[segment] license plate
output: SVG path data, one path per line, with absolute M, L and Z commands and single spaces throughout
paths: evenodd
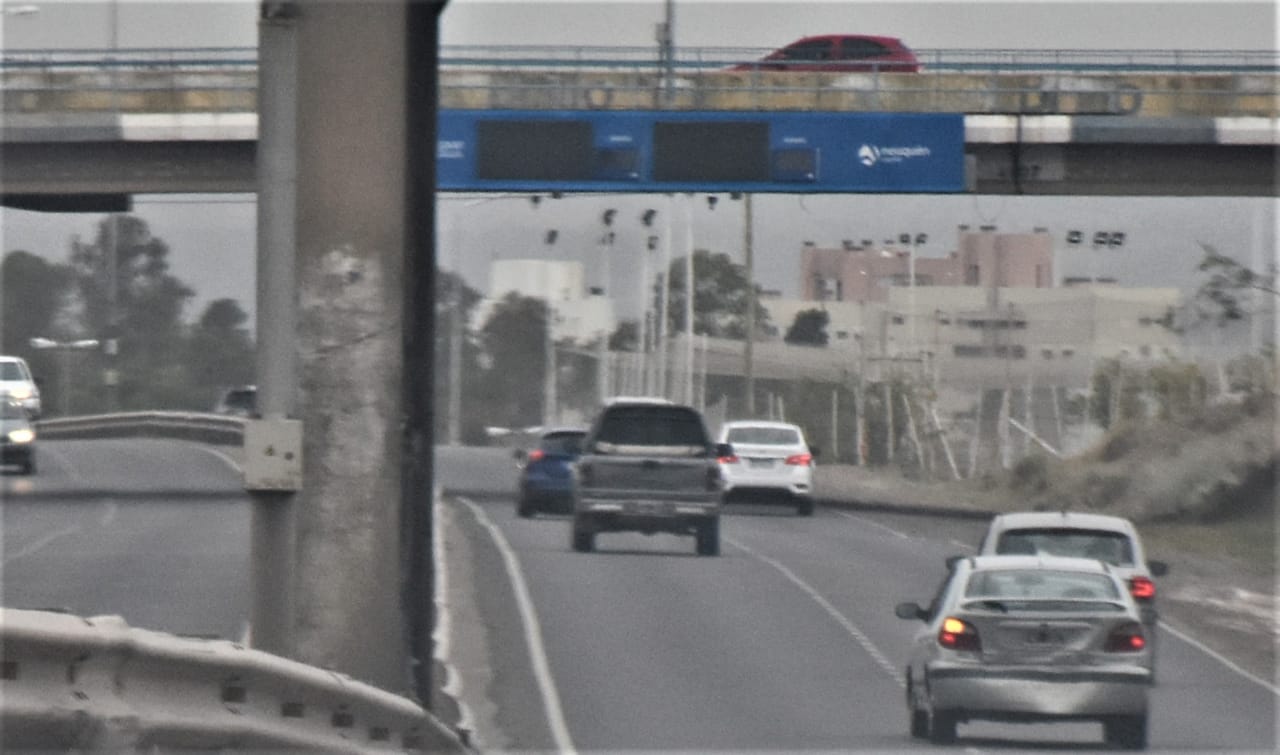
M 1061 633 L 1052 631 L 1045 629 L 1037 629 L 1028 632 L 1026 638 L 1027 645 L 1060 645 L 1064 643 L 1065 639 Z
M 624 512 L 628 514 L 653 516 L 656 515 L 669 515 L 673 510 L 671 504 L 663 502 L 645 501 L 633 501 L 627 502 L 624 506 Z
M 749 465 L 754 468 L 768 468 L 773 466 L 773 459 L 754 459 L 749 459 Z

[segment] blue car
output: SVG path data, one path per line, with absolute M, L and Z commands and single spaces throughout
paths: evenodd
M 520 471 L 517 504 L 517 512 L 520 517 L 528 518 L 542 511 L 572 513 L 572 474 L 571 465 L 579 456 L 585 430 L 573 428 L 563 428 L 546 431 L 540 436 L 537 446 L 531 450 L 519 449 L 514 452 Z

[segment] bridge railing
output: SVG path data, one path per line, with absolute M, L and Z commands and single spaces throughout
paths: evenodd
M 918 50 L 922 72 L 902 73 L 879 70 L 795 72 L 765 70 L 757 64 L 769 50 L 746 48 L 677 48 L 668 64 L 658 60 L 652 47 L 444 46 L 440 52 L 440 105 L 453 108 L 530 108 L 822 110 L 1044 114 L 1129 114 L 1151 116 L 1280 116 L 1280 54 L 1275 51 L 1186 50 Z M 253 48 L 195 48 L 187 49 L 51 50 L 9 51 L 0 56 L 5 112 L 12 117 L 104 112 L 133 113 L 255 112 L 257 107 L 257 51 Z

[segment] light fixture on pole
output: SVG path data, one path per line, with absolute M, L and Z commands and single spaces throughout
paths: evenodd
M 544 427 L 549 427 L 554 423 L 558 413 L 556 377 L 557 370 L 554 335 L 555 307 L 551 296 L 548 291 L 546 302 L 546 322 L 544 346 L 544 364 L 545 368 L 544 381 L 543 423 Z M 548 247 L 554 245 L 558 237 L 558 230 L 551 229 L 546 232 L 544 240 Z
M 909 233 L 903 233 L 899 235 L 899 242 L 908 247 L 909 256 L 908 265 L 908 304 L 909 342 L 912 352 L 916 350 L 916 301 L 915 297 L 916 277 L 915 263 L 917 246 L 923 245 L 927 240 L 927 234 L 921 232 L 913 235 Z
M 1108 248 L 1118 248 L 1124 245 L 1126 238 L 1126 233 L 1122 231 L 1095 231 L 1091 237 L 1090 273 L 1089 277 L 1091 284 L 1096 284 L 1098 279 L 1096 268 L 1099 249 Z M 1069 230 L 1066 235 L 1066 240 L 1069 246 L 1078 246 L 1083 242 L 1085 234 L 1079 230 Z
M 642 393 L 648 394 L 652 390 L 649 370 L 648 355 L 651 329 L 650 314 L 651 300 L 649 294 L 650 257 L 648 253 L 656 249 L 660 237 L 648 234 L 646 242 L 646 253 L 642 254 L 642 269 L 640 279 L 640 291 L 639 342 L 641 378 L 639 382 Z M 644 226 L 652 227 L 657 211 L 653 209 L 645 209 L 639 218 Z
M 70 400 L 71 388 L 71 355 L 77 351 L 85 351 L 98 348 L 100 342 L 95 339 L 82 339 L 71 341 L 59 341 L 43 337 L 33 337 L 29 342 L 32 347 L 39 350 L 53 350 L 60 354 L 59 362 L 60 378 L 59 400 L 61 416 L 65 417 L 70 416 L 71 404 Z
M 601 238 L 601 242 L 604 248 L 604 268 L 603 279 L 601 283 L 601 293 L 607 296 L 612 296 L 611 262 L 612 250 L 616 235 L 612 228 L 617 211 L 613 208 L 609 208 L 603 211 L 601 218 L 604 228 L 604 233 Z

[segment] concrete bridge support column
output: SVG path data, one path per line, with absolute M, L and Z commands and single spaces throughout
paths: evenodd
M 298 2 L 297 234 L 299 373 L 304 428 L 304 490 L 297 509 L 296 656 L 308 664 L 330 667 L 393 692 L 412 686 L 409 649 L 414 631 L 403 614 L 405 549 L 421 538 L 402 538 L 406 526 L 427 539 L 419 543 L 429 561 L 429 518 L 408 522 L 403 504 L 404 480 L 428 481 L 418 493 L 430 501 L 430 355 L 425 370 L 414 370 L 414 379 L 426 379 L 427 390 L 405 385 L 405 343 L 430 343 L 430 317 L 423 323 L 414 296 L 430 301 L 431 288 L 421 292 L 405 281 L 431 284 L 433 150 L 410 149 L 411 139 L 434 144 L 434 133 L 408 134 L 413 122 L 434 129 L 432 118 L 410 118 L 410 105 L 435 95 L 411 91 L 424 75 L 434 82 L 435 71 L 410 73 L 409 57 L 424 44 L 434 56 L 435 19 L 444 2 Z M 427 19 L 430 36 L 413 44 L 408 35 L 424 31 L 410 19 Z M 405 396 L 424 396 L 425 412 L 419 406 L 407 414 Z M 402 476 L 407 466 L 418 465 L 416 474 Z M 406 426 L 415 432 L 413 442 L 406 443 Z

